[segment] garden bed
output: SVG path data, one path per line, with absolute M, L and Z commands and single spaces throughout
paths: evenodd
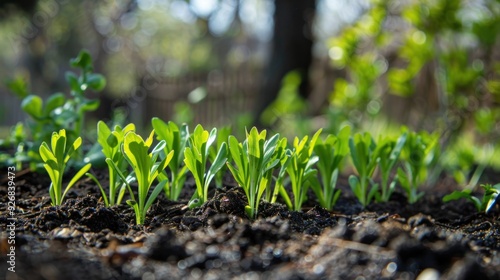
M 187 278 L 196 279 L 227 279 L 239 277 L 246 279 L 414 279 L 500 279 L 500 217 L 498 207 L 488 214 L 478 213 L 472 204 L 464 200 L 442 203 L 442 197 L 455 187 L 445 179 L 415 204 L 408 204 L 403 194 L 396 192 L 388 203 L 371 203 L 365 210 L 348 189 L 347 179 L 341 177 L 338 186 L 343 192 L 332 213 L 317 206 L 313 198 L 305 204 L 302 212 L 290 211 L 282 204 L 261 203 L 258 218 L 252 221 L 245 214 L 246 196 L 227 175 L 223 189 L 217 189 L 201 207 L 189 209 L 187 203 L 195 188 L 193 178 L 188 178 L 179 202 L 167 201 L 162 194 L 147 213 L 145 226 L 136 225 L 133 209 L 125 204 L 105 208 L 98 187 L 89 179 L 83 180 L 70 190 L 62 206 L 53 207 L 48 192 L 50 180 L 46 175 L 20 171 L 15 178 L 16 189 L 15 232 L 15 275 L 7 269 L 11 266 L 5 260 L 10 248 L 8 226 L 11 222 L 7 209 L 7 178 L 2 177 L 0 183 L 1 271 L 4 279 L 171 279 Z M 101 181 L 106 181 L 107 172 L 94 170 Z

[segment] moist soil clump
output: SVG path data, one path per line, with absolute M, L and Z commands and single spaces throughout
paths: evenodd
M 308 201 L 302 212 L 290 211 L 282 204 L 260 203 L 258 219 L 250 220 L 245 215 L 246 198 L 243 191 L 229 181 L 224 188 L 213 191 L 210 200 L 198 208 L 191 209 L 186 205 L 195 187 L 188 180 L 180 202 L 169 201 L 161 195 L 148 212 L 144 226 L 135 225 L 135 217 L 132 208 L 125 204 L 106 208 L 100 198 L 100 191 L 90 180 L 82 180 L 69 192 L 62 206 L 52 206 L 48 193 L 49 180 L 45 175 L 23 171 L 16 176 L 15 243 L 16 254 L 15 277 L 8 269 L 7 256 L 10 246 L 6 229 L 12 221 L 7 209 L 7 178 L 0 178 L 0 227 L 1 279 L 227 279 L 236 278 L 261 279 L 409 279 L 500 279 L 500 215 L 498 207 L 488 214 L 478 213 L 470 203 L 462 200 L 443 204 L 442 198 L 450 189 L 449 185 L 442 184 L 431 190 L 417 203 L 410 205 L 402 194 L 396 193 L 388 203 L 374 203 L 363 209 L 351 194 L 344 179 L 339 181 L 343 194 L 332 212 L 317 206 L 315 201 Z

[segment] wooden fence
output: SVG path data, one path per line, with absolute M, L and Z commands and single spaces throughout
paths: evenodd
M 216 126 L 232 124 L 237 116 L 242 113 L 250 113 L 254 102 L 254 98 L 258 92 L 260 83 L 258 71 L 242 70 L 221 72 L 217 71 L 212 71 L 206 74 L 193 74 L 178 78 L 167 78 L 161 81 L 157 87 L 148 93 L 145 99 L 141 115 L 144 121 L 148 122 L 153 117 L 158 117 L 166 121 L 174 119 L 175 105 L 179 102 L 184 102 L 190 106 L 193 113 L 193 124 L 201 123 L 205 126 Z

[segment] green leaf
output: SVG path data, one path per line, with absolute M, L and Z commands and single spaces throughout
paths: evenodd
M 63 106 L 65 104 L 66 100 L 64 94 L 60 93 L 56 93 L 52 95 L 47 99 L 45 106 L 43 110 L 43 116 L 49 116 L 51 112 L 58 108 Z
M 58 171 L 60 168 L 56 160 L 52 160 L 50 159 L 46 161 L 45 164 L 48 167 L 54 172 Z
M 24 98 L 21 104 L 21 108 L 32 117 L 35 119 L 38 119 L 42 117 L 42 111 L 43 103 L 42 99 L 38 96 L 34 95 L 29 95 L 25 98 Z
M 98 109 L 100 105 L 100 101 L 98 100 L 87 100 L 81 105 L 80 110 L 83 112 L 90 111 L 94 111 Z
M 225 164 L 227 160 L 228 151 L 227 148 L 227 144 L 223 143 L 220 148 L 214 161 L 210 167 L 207 173 L 207 177 L 206 180 L 205 185 L 209 186 L 208 185 L 215 175 Z
M 89 87 L 93 90 L 98 92 L 99 91 L 103 90 L 106 85 L 106 80 L 103 75 L 99 74 L 96 74 L 92 73 L 87 75 L 87 83 Z
M 253 219 L 254 217 L 254 208 L 249 205 L 246 205 L 245 208 L 244 207 L 246 213 L 249 218 Z
M 125 135 L 123 147 L 123 152 L 126 158 L 129 162 L 133 169 L 136 173 L 137 179 L 139 186 L 139 193 L 144 194 L 149 186 L 148 174 L 151 167 L 151 163 L 148 156 L 148 148 L 141 137 L 133 132 L 130 132 Z M 141 203 L 141 197 L 139 197 L 139 203 Z
M 157 154 L 161 152 L 161 151 L 165 149 L 166 145 L 166 144 L 165 140 L 161 140 L 153 149 L 151 153 L 152 155 Z
M 360 188 L 360 184 L 359 180 L 356 176 L 352 175 L 351 175 L 348 180 L 351 189 L 360 202 L 362 202 L 363 198 L 362 200 L 364 194 L 362 194 Z
M 78 137 L 73 143 L 70 147 L 66 154 L 66 156 L 64 160 L 64 163 L 68 162 L 69 160 L 77 149 L 81 146 L 82 142 L 82 138 L 80 137 Z M 66 139 L 61 137 L 61 139 L 64 139 L 64 146 L 66 143 Z M 62 145 L 62 142 L 61 143 Z
M 259 134 L 256 127 L 253 127 L 250 132 L 247 136 L 248 146 L 248 153 L 250 156 L 254 156 L 255 158 L 260 159 L 261 155 L 260 154 L 261 152 L 259 148 L 259 143 L 260 139 Z M 263 131 L 264 133 L 264 138 L 265 136 L 265 131 Z
M 46 162 L 50 161 L 57 162 L 57 160 L 49 148 L 46 142 L 42 142 L 42 143 L 39 148 L 39 153 L 42 158 L 43 161 Z
M 213 128 L 210 133 L 208 138 L 206 142 L 206 150 L 201 152 L 204 152 L 207 157 L 209 153 L 209 149 L 215 141 L 217 136 L 217 129 L 215 128 Z
M 151 147 L 152 143 L 153 143 L 154 137 L 155 132 L 154 129 L 153 129 L 146 140 L 144 140 L 144 143 L 148 148 Z M 142 138 L 141 139 L 142 141 Z
M 398 168 L 397 173 L 398 179 L 400 183 L 403 187 L 404 188 L 408 189 L 410 187 L 410 183 L 407 175 L 403 170 L 402 168 Z
M 71 90 L 75 92 L 79 92 L 81 91 L 80 84 L 78 80 L 78 78 L 73 72 L 69 72 L 69 71 L 65 73 L 65 76 L 66 80 L 70 86 Z
M 243 165 L 244 160 L 242 158 L 243 154 L 242 153 L 242 147 L 234 136 L 232 136 L 232 135 L 228 137 L 228 142 L 230 154 L 231 158 L 234 162 L 238 169 L 244 169 L 244 163 Z
M 59 135 L 54 135 L 53 133 L 52 145 L 53 143 L 52 149 L 55 156 L 57 160 L 58 164 L 65 164 L 69 159 L 71 155 L 69 153 L 65 156 L 66 146 L 66 139 L 67 141 L 66 135 L 64 130 L 60 130 Z
M 22 76 L 18 76 L 13 79 L 8 80 L 6 84 L 9 89 L 20 98 L 23 99 L 28 96 L 28 86 L 26 81 Z
M 276 134 L 269 139 L 270 140 L 265 141 L 265 135 L 264 138 L 262 138 L 264 142 L 264 151 L 263 164 L 266 165 L 272 157 L 272 156 L 276 154 L 277 151 L 276 151 L 279 141 L 280 134 Z
M 77 57 L 70 60 L 70 65 L 75 68 L 80 68 L 84 70 L 88 71 L 92 70 L 92 59 L 89 52 L 85 50 L 81 50 Z
M 118 146 L 119 142 L 117 136 L 113 134 L 109 134 L 109 136 L 107 138 L 105 143 L 111 148 L 114 148 Z
M 447 195 L 443 197 L 443 202 L 448 202 L 453 200 L 457 200 L 463 198 L 469 199 L 472 197 L 471 192 L 471 190 L 470 190 L 466 189 L 468 190 L 458 191 L 454 191 L 450 194 Z

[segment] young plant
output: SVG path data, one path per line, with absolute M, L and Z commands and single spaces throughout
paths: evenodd
M 108 167 L 109 181 L 109 192 L 106 196 L 105 190 L 95 176 L 89 173 L 85 174 L 90 178 L 98 185 L 101 191 L 104 202 L 107 207 L 120 204 L 123 198 L 125 191 L 125 187 L 134 179 L 132 175 L 122 179 L 127 172 L 128 165 L 122 152 L 121 148 L 125 135 L 130 131 L 135 131 L 135 125 L 131 123 L 122 128 L 117 124 L 112 132 L 105 122 L 99 121 L 97 126 L 98 142 L 102 148 L 102 153 L 104 154 L 106 163 Z
M 283 187 L 285 177 L 286 169 L 290 160 L 291 154 L 291 150 L 287 148 L 288 145 L 287 140 L 284 136 L 277 142 L 275 150 L 270 161 L 270 162 L 279 161 L 277 165 L 273 168 L 269 169 L 265 173 L 263 178 L 266 182 L 265 181 L 266 186 L 264 199 L 268 202 L 275 203 L 278 195 L 280 191 L 285 191 L 285 189 L 276 188 L 280 186 Z M 274 177 L 275 183 L 276 181 L 274 191 L 272 191 L 270 185 Z M 276 177 L 273 176 L 276 168 L 280 169 Z
M 210 152 L 210 159 L 212 162 L 216 160 L 215 159 L 217 155 L 217 151 L 218 151 L 224 142 L 225 144 L 227 140 L 231 133 L 231 127 L 227 126 L 220 129 L 217 136 L 216 145 L 211 147 Z M 223 177 L 227 170 L 227 166 L 225 165 L 216 173 L 215 178 L 215 184 L 217 188 L 222 188 L 223 186 Z
M 437 135 L 431 135 L 425 132 L 415 133 L 417 132 L 409 132 L 405 129 L 404 131 L 408 134 L 407 139 L 401 154 L 403 168 L 398 168 L 397 175 L 400 183 L 407 195 L 408 202 L 412 204 L 418 201 L 425 193 L 418 191 L 418 187 L 424 183 L 428 174 L 428 170 L 437 155 Z
M 280 160 L 280 168 L 277 176 L 275 181 L 275 185 L 270 202 L 272 203 L 276 203 L 279 194 L 283 198 L 285 203 L 289 209 L 293 209 L 293 204 L 288 195 L 284 186 L 289 183 L 289 179 L 286 175 L 287 170 L 291 160 L 292 151 L 290 149 L 286 149 L 283 154 Z M 285 140 L 285 148 L 286 146 L 286 138 L 281 138 Z
M 11 128 L 10 135 L 5 139 L 0 139 L 0 147 L 4 147 L 8 149 L 10 147 L 16 148 L 14 155 L 7 153 L 0 152 L 0 168 L 6 168 L 9 166 L 15 166 L 17 170 L 21 170 L 23 162 L 27 162 L 30 158 L 29 153 L 29 149 L 27 139 L 27 135 L 26 131 L 22 122 L 18 122 L 16 125 Z
M 376 194 L 375 194 L 377 201 L 388 202 L 395 188 L 397 180 L 397 176 L 389 183 L 391 172 L 394 167 L 398 161 L 405 144 L 407 136 L 407 132 L 405 132 L 399 136 L 397 140 L 390 138 L 386 138 L 379 140 L 378 146 L 380 159 L 378 167 L 379 166 L 381 174 L 381 192 Z
M 447 202 L 464 198 L 472 202 L 478 212 L 483 212 L 488 213 L 494 206 L 497 200 L 500 193 L 500 183 L 493 186 L 490 184 L 480 185 L 484 190 L 483 196 L 481 199 L 472 195 L 472 189 L 467 189 L 460 191 L 455 191 L 443 197 L 443 202 Z
M 66 131 L 62 129 L 58 132 L 53 132 L 51 139 L 51 145 L 50 149 L 46 142 L 42 142 L 39 148 L 39 153 L 44 163 L 43 165 L 52 181 L 49 189 L 49 193 L 53 205 L 61 205 L 65 196 L 69 190 L 90 168 L 91 164 L 89 163 L 82 167 L 73 177 L 68 184 L 63 193 L 62 189 L 63 175 L 65 171 L 67 164 L 70 159 L 81 145 L 82 141 L 81 137 L 79 137 L 67 148 L 67 142 Z
M 145 141 L 133 131 L 129 131 L 125 136 L 123 140 L 122 151 L 126 159 L 134 171 L 138 187 L 138 200 L 136 200 L 131 191 L 131 199 L 126 202 L 133 208 L 136 216 L 136 224 L 144 224 L 146 213 L 164 187 L 166 181 L 159 182 L 148 197 L 149 192 L 153 182 L 161 171 L 167 166 L 173 157 L 174 152 L 170 151 L 166 156 L 158 162 L 159 156 L 165 146 L 165 141 L 160 141 L 153 149 L 150 153 L 148 152 L 153 142 L 154 129 Z
M 96 110 L 100 104 L 99 100 L 91 100 L 86 98 L 85 94 L 88 89 L 95 91 L 101 91 L 106 86 L 106 79 L 101 74 L 93 73 L 92 56 L 86 51 L 84 50 L 79 53 L 77 57 L 70 60 L 70 65 L 74 68 L 80 69 L 81 75 L 77 77 L 73 72 L 66 72 L 65 76 L 70 86 L 71 90 L 70 94 L 75 99 L 67 101 L 64 107 L 68 110 L 68 116 L 74 118 L 74 131 L 77 135 L 81 135 L 84 124 L 85 112 Z
M 358 133 L 349 139 L 350 152 L 353 163 L 359 177 L 352 175 L 349 178 L 349 185 L 360 203 L 365 207 L 370 203 L 378 189 L 378 184 L 373 182 L 372 177 L 378 162 L 379 158 L 377 147 L 372 137 L 369 133 L 360 134 Z
M 303 203 L 307 198 L 307 190 L 311 184 L 320 184 L 315 182 L 317 173 L 317 170 L 313 168 L 314 164 L 319 160 L 318 156 L 313 156 L 313 151 L 320 134 L 322 130 L 320 128 L 313 136 L 308 143 L 308 136 L 303 137 L 299 142 L 299 137 L 295 137 L 293 144 L 293 149 L 290 157 L 290 161 L 287 167 L 287 173 L 289 176 L 292 188 L 293 198 L 293 204 L 287 204 L 292 202 L 286 192 L 280 192 L 289 208 L 299 212 Z
M 160 180 L 167 180 L 165 187 L 165 193 L 167 198 L 171 200 L 177 200 L 183 188 L 187 172 L 187 166 L 183 164 L 184 160 L 184 150 L 188 142 L 189 136 L 189 132 L 187 124 L 183 124 L 180 128 L 173 122 L 170 121 L 167 123 L 158 118 L 152 118 L 152 125 L 155 131 L 158 140 L 164 140 L 166 144 L 164 151 L 165 155 L 170 151 L 174 152 L 173 158 L 168 165 L 170 172 L 170 179 L 164 170 L 159 175 Z
M 68 141 L 72 142 L 83 134 L 84 120 L 85 112 L 96 110 L 99 106 L 99 100 L 93 100 L 87 99 L 84 95 L 87 90 L 100 91 L 105 87 L 106 81 L 102 75 L 93 73 L 92 59 L 90 55 L 87 51 L 81 51 L 77 57 L 70 60 L 70 65 L 81 70 L 82 73 L 78 78 L 73 72 L 66 72 L 66 79 L 70 86 L 72 98 L 68 98 L 62 93 L 55 93 L 49 96 L 45 101 L 38 95 L 29 93 L 27 84 L 21 79 L 15 79 L 11 81 L 8 86 L 21 100 L 21 109 L 31 117 L 28 127 L 30 137 L 29 141 L 25 141 L 28 158 L 24 160 L 30 163 L 31 169 L 35 169 L 37 164 L 41 162 L 37 150 L 39 146 L 42 142 L 50 142 L 52 132 L 65 129 L 67 135 Z M 81 158 L 80 151 L 73 158 Z
M 317 166 L 320 174 L 322 187 L 318 184 L 312 184 L 311 186 L 317 197 L 321 206 L 329 210 L 332 210 L 340 194 L 340 190 L 335 190 L 339 173 L 340 165 L 344 158 L 349 152 L 349 147 L 350 127 L 346 126 L 339 132 L 338 136 L 332 135 L 328 135 L 324 141 L 319 137 L 314 147 L 314 151 L 318 158 Z
M 223 143 L 219 149 L 215 158 L 208 170 L 207 167 L 211 145 L 215 142 L 217 134 L 217 129 L 213 128 L 210 133 L 203 129 L 202 125 L 197 125 L 193 133 L 189 138 L 189 146 L 184 149 L 184 163 L 193 175 L 196 185 L 196 191 L 192 199 L 189 204 L 191 208 L 193 208 L 201 205 L 208 200 L 208 187 L 215 175 L 223 166 L 227 160 L 227 144 Z
M 244 190 L 247 197 L 248 203 L 245 207 L 246 214 L 250 219 L 254 219 L 257 215 L 260 201 L 264 192 L 268 188 L 271 177 L 272 171 L 280 162 L 280 159 L 272 156 L 276 153 L 276 148 L 279 142 L 279 134 L 275 135 L 266 141 L 266 129 L 259 133 L 254 126 L 250 131 L 250 133 L 246 132 L 246 139 L 243 143 L 239 143 L 237 139 L 232 135 L 228 137 L 228 141 L 230 154 L 230 163 L 226 164 L 236 181 Z

